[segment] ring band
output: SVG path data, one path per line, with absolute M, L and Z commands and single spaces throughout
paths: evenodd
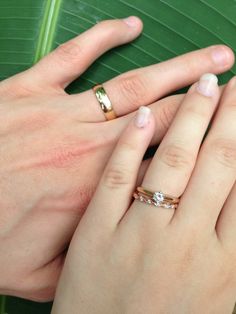
M 95 86 L 94 85 L 93 90 L 97 99 L 104 114 L 107 120 L 111 120 L 116 118 L 117 117 L 113 109 L 112 104 L 105 90 L 101 84 L 99 84 Z
M 179 203 L 180 198 L 170 196 L 170 195 L 165 194 L 161 192 L 153 192 L 146 189 L 142 187 L 137 187 L 137 191 L 149 197 L 151 197 L 158 201 L 163 202 L 178 203 Z
M 146 189 L 142 187 L 137 187 L 136 191 L 133 193 L 133 197 L 138 200 L 157 207 L 161 207 L 171 209 L 176 209 L 180 200 L 180 198 L 174 197 L 171 196 L 159 191 L 157 192 L 153 192 Z

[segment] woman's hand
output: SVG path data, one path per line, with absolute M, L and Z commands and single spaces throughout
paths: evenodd
M 64 89 L 72 80 L 85 71 L 92 62 L 107 50 L 115 46 L 129 42 L 140 34 L 142 27 L 141 21 L 136 18 L 132 18 L 127 21 L 117 20 L 101 22 L 83 34 L 62 45 L 30 69 L 0 83 L 0 194 L 0 292 L 37 300 L 48 300 L 53 297 L 55 288 L 64 260 L 64 252 L 97 184 L 100 176 L 117 140 L 136 110 L 140 105 L 151 104 L 156 121 L 157 128 L 151 144 L 157 144 L 165 133 L 174 115 L 183 96 L 175 96 L 156 102 L 161 97 L 196 80 L 205 71 L 223 72 L 231 67 L 234 59 L 231 50 L 224 46 L 216 46 L 190 53 L 163 63 L 132 71 L 121 75 L 104 84 L 119 119 L 106 122 L 93 92 L 89 91 L 75 95 L 67 95 Z
M 182 196 L 176 210 L 157 207 L 136 200 L 131 204 L 132 193 L 135 188 L 138 171 L 145 151 L 153 135 L 155 126 L 154 118 L 146 107 L 142 108 L 121 137 L 106 168 L 93 198 L 81 220 L 70 246 L 54 303 L 53 314 L 67 313 L 94 314 L 118 313 L 137 314 L 177 313 L 186 314 L 211 313 L 232 314 L 236 293 L 236 214 L 235 210 L 236 200 L 235 180 L 236 176 L 236 105 L 236 78 L 232 79 L 226 89 L 210 130 L 200 149 L 202 140 L 219 100 L 219 92 L 216 76 L 209 74 L 203 76 L 199 82 L 193 85 L 184 99 L 171 126 L 160 145 L 143 179 L 142 186 L 150 191 L 160 191 L 176 197 Z

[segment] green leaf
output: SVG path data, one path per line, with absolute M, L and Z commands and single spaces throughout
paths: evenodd
M 137 15 L 141 17 L 145 26 L 142 36 L 131 44 L 114 49 L 102 57 L 78 80 L 73 83 L 67 90 L 72 94 L 89 88 L 98 82 L 102 82 L 130 69 L 145 66 L 171 58 L 177 55 L 203 47 L 215 44 L 224 43 L 236 51 L 236 1 L 232 0 L 145 0 L 32 0 L 0 0 L 0 80 L 4 79 L 29 67 L 57 46 L 84 31 L 99 21 L 105 19 L 125 17 L 131 15 Z M 236 73 L 235 65 L 230 72 L 221 76 L 221 83 L 225 82 Z M 6 309 L 9 314 L 20 314 L 20 310 Z M 7 305 L 16 304 L 16 299 L 7 298 Z M 21 313 L 31 313 L 30 310 L 23 309 Z M 91 42 L 91 49 L 96 48 Z M 49 313 L 46 309 L 44 313 Z
M 84 74 L 82 78 L 70 86 L 69 91 L 74 93 L 89 88 L 96 83 L 104 81 L 130 69 L 147 65 L 167 59 L 183 53 L 213 44 L 224 43 L 236 50 L 235 30 L 236 20 L 235 16 L 236 4 L 235 0 L 164 0 L 119 0 L 115 1 L 110 0 L 0 0 L 0 80 L 8 77 L 27 68 L 37 61 L 58 45 L 84 31 L 99 21 L 105 19 L 124 17 L 130 15 L 137 15 L 141 17 L 145 26 L 143 35 L 133 43 L 116 49 L 102 57 Z M 221 82 L 224 82 L 236 73 L 236 66 L 227 74 L 222 76 Z
M 2 296 L 1 298 L 0 296 L 0 314 L 5 314 L 5 305 L 6 297 Z
M 37 303 L 17 298 L 9 297 L 6 298 L 5 312 L 1 313 L 0 311 L 0 314 L 45 314 L 49 314 L 51 310 L 51 304 L 49 303 Z

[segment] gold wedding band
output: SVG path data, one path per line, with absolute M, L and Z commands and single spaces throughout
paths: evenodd
M 180 200 L 180 198 L 175 197 L 165 194 L 164 193 L 159 191 L 157 192 L 153 192 L 146 189 L 142 187 L 137 187 L 136 191 L 133 193 L 133 197 L 138 200 L 145 203 L 156 206 L 157 207 L 161 207 L 169 209 L 176 209 Z
M 113 109 L 112 104 L 105 90 L 101 84 L 100 84 L 93 87 L 93 90 L 101 108 L 107 120 L 111 120 L 116 118 L 117 117 Z

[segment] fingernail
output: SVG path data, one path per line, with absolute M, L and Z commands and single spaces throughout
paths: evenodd
M 141 106 L 138 110 L 134 120 L 135 124 L 138 128 L 143 128 L 148 125 L 149 121 L 150 115 L 151 110 L 147 107 L 145 106 Z
M 226 48 L 222 47 L 216 47 L 218 48 L 214 48 L 212 54 L 213 61 L 218 65 L 224 66 L 228 64 L 231 58 L 230 52 Z
M 198 83 L 197 88 L 198 92 L 203 95 L 209 97 L 214 96 L 217 90 L 218 83 L 218 79 L 215 74 L 207 73 L 203 75 L 202 75 Z
M 131 16 L 122 20 L 130 27 L 136 27 L 139 21 L 139 20 L 138 18 L 134 16 Z

